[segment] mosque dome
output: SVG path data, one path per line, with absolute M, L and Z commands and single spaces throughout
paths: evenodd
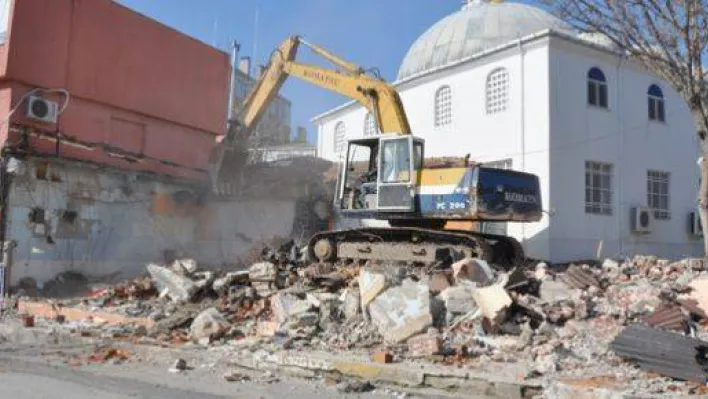
M 511 2 L 476 0 L 468 0 L 462 9 L 438 21 L 417 39 L 410 48 L 401 65 L 398 74 L 399 80 L 447 65 L 484 51 L 544 30 L 553 30 L 573 34 L 572 28 L 562 20 L 539 8 L 525 4 Z

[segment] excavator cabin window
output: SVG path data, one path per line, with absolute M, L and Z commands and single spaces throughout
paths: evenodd
M 370 210 L 376 208 L 376 198 L 377 190 L 376 186 L 378 177 L 378 139 L 374 139 L 352 140 L 349 144 L 347 155 L 347 163 L 343 179 L 344 183 L 342 193 L 342 209 L 355 210 Z

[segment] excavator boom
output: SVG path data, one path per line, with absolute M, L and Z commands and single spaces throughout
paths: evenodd
M 242 159 L 247 156 L 247 143 L 255 128 L 289 76 L 293 76 L 320 87 L 340 94 L 359 102 L 373 114 L 382 133 L 411 134 L 411 129 L 398 93 L 393 86 L 376 77 L 368 76 L 361 67 L 346 61 L 323 48 L 303 41 L 297 36 L 290 36 L 273 53 L 267 67 L 244 101 L 241 111 L 232 127 L 211 154 L 209 169 L 213 185 L 218 185 L 220 181 L 230 180 L 243 165 Z M 342 69 L 342 71 L 294 62 L 300 44 L 307 46 L 314 52 Z

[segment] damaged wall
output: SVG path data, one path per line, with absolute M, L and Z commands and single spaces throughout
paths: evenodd
M 40 285 L 63 271 L 76 271 L 89 276 L 122 278 L 143 273 L 147 262 L 160 262 L 170 254 L 193 257 L 206 267 L 220 267 L 235 263 L 255 245 L 276 236 L 303 236 L 302 221 L 313 216 L 302 210 L 302 196 L 282 192 L 279 196 L 230 199 L 200 198 L 195 188 L 179 181 L 169 181 L 143 174 L 132 174 L 55 160 L 30 159 L 15 173 L 8 201 L 7 239 L 15 242 L 9 280 L 11 286 L 24 277 L 33 277 Z

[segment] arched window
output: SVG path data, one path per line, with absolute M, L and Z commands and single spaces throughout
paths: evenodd
M 660 87 L 656 84 L 652 84 L 648 90 L 648 113 L 649 119 L 654 121 L 665 122 L 665 115 L 664 96 L 662 91 Z
M 509 96 L 509 72 L 504 68 L 497 68 L 490 72 L 486 81 L 486 114 L 494 114 L 505 111 L 507 109 Z
M 366 114 L 364 122 L 364 137 L 372 136 L 376 135 L 380 133 L 380 131 L 377 127 L 376 121 L 375 120 L 372 114 L 370 112 Z
M 588 104 L 594 106 L 604 108 L 608 108 L 608 96 L 607 81 L 605 75 L 599 68 L 594 67 L 589 70 L 587 75 L 588 83 Z
M 345 144 L 346 140 L 346 128 L 344 122 L 340 122 L 342 121 L 336 123 L 334 130 L 334 139 L 333 137 L 334 153 L 337 154 L 341 154 L 344 149 Z
M 434 111 L 435 115 L 434 122 L 436 127 L 448 125 L 452 122 L 452 105 L 451 88 L 448 86 L 442 86 L 435 92 L 435 104 Z

